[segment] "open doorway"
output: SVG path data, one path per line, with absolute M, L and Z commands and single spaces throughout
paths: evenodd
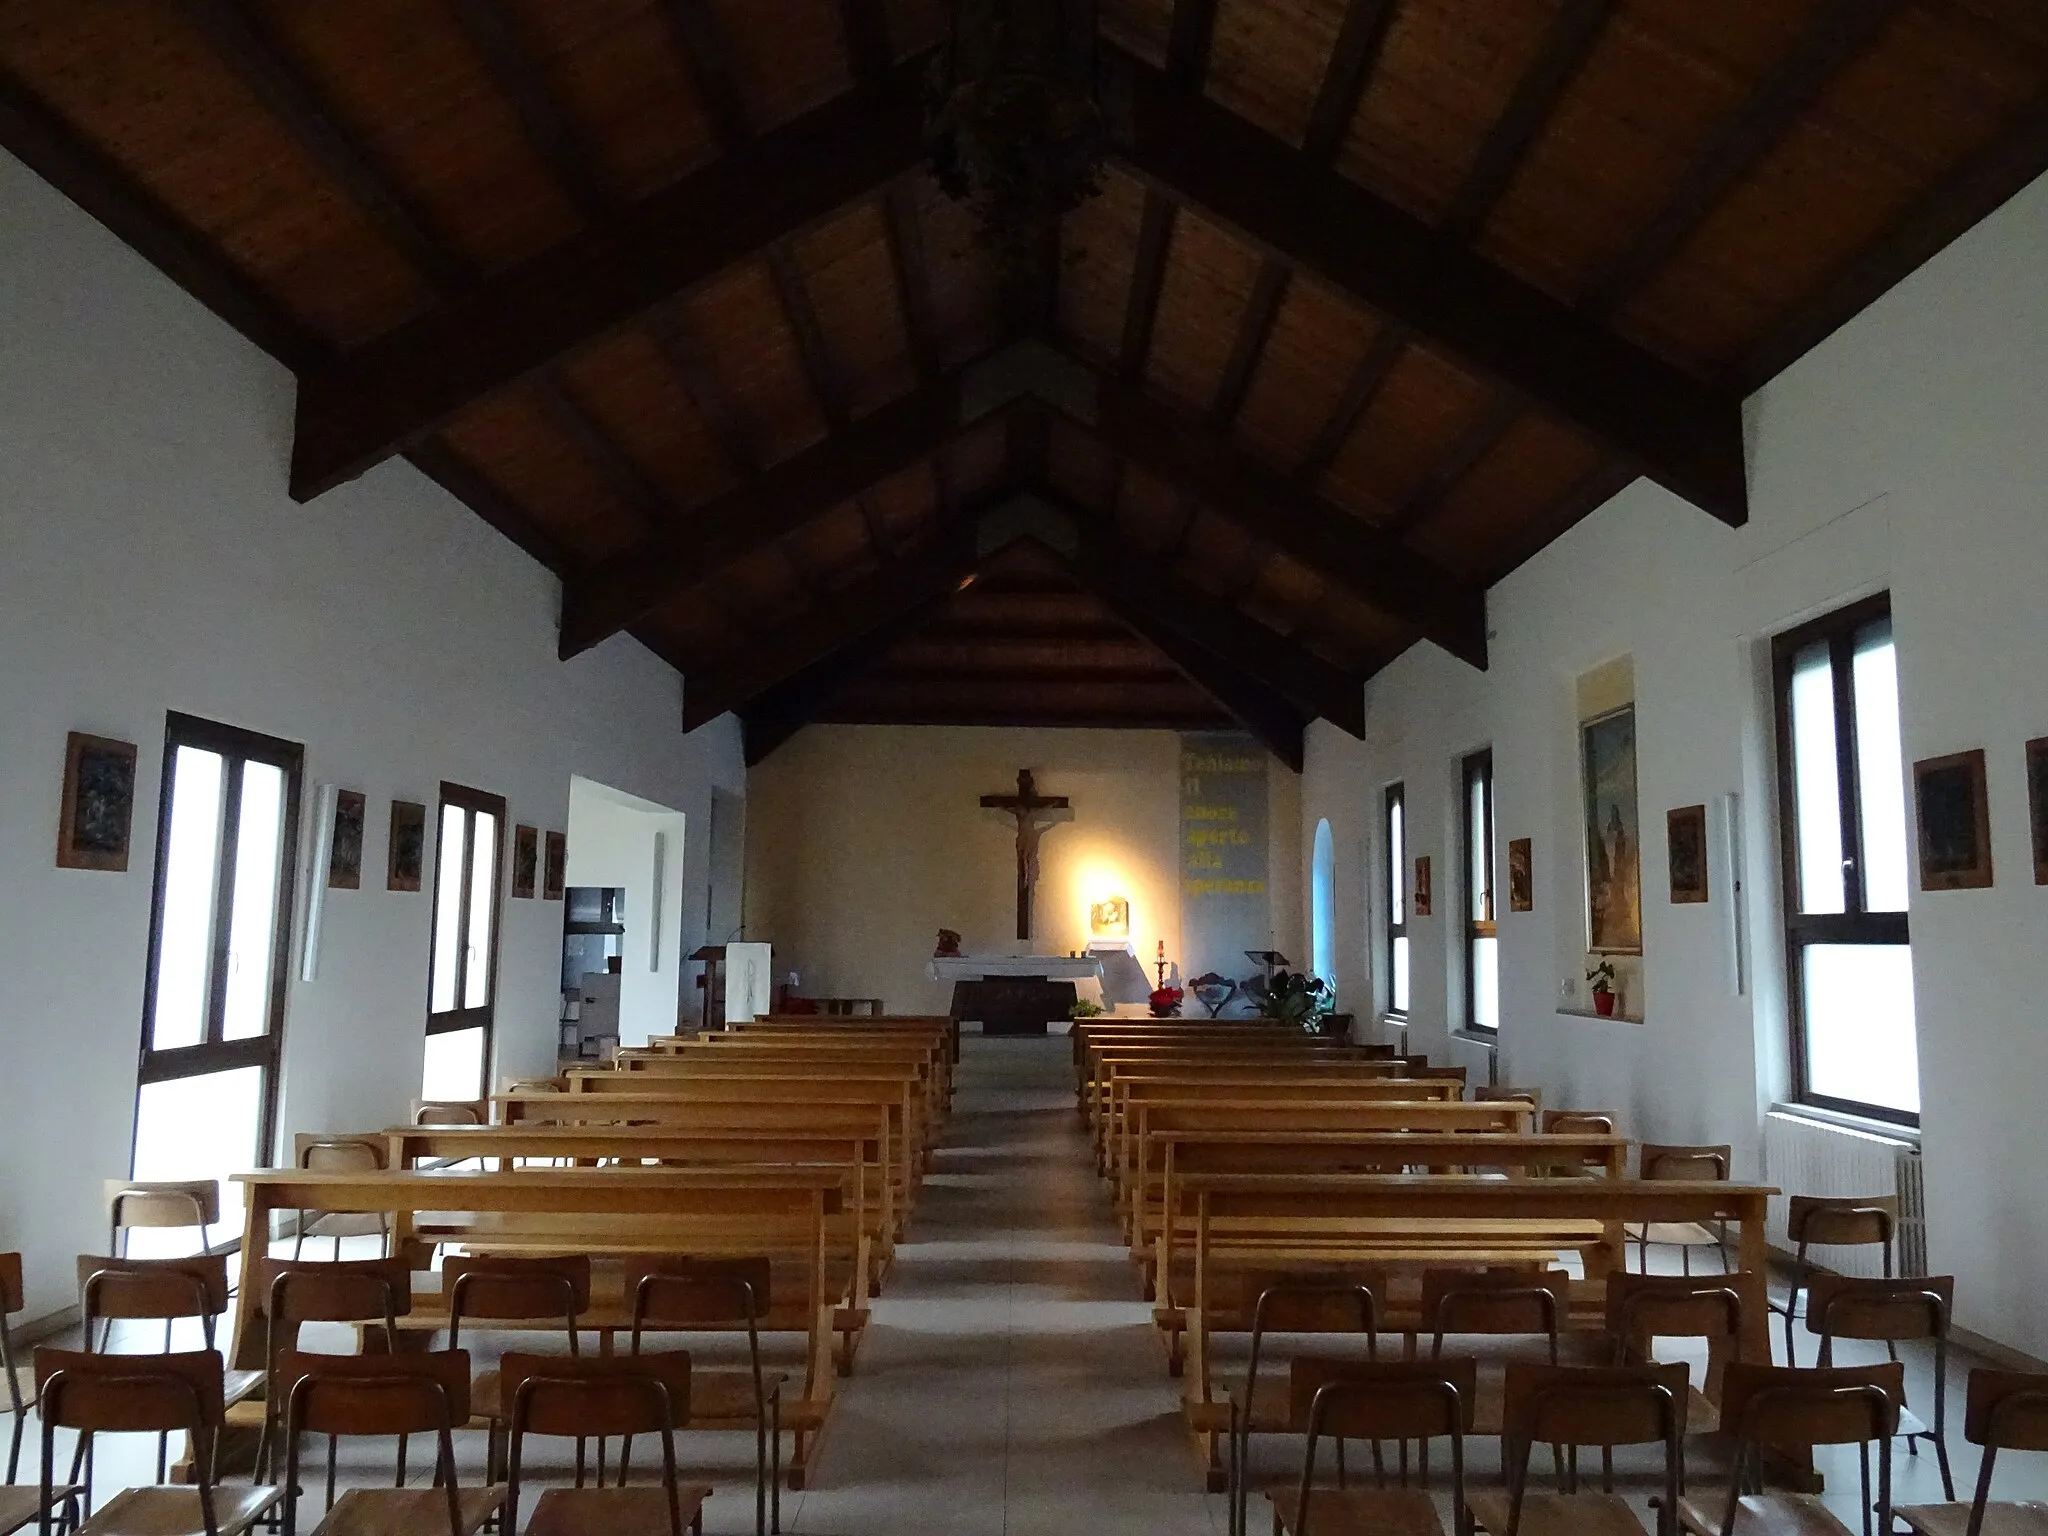
M 566 882 L 571 894 L 589 890 L 607 892 L 604 909 L 618 917 L 616 943 L 603 946 L 604 963 L 616 967 L 617 1042 L 621 1045 L 645 1044 L 651 1035 L 671 1033 L 677 1027 L 681 982 L 687 964 L 681 946 L 685 821 L 684 813 L 578 776 L 571 781 Z

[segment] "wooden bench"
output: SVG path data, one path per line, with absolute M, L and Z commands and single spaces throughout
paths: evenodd
M 1134 1127 L 1132 1106 L 1153 1098 L 1173 1098 L 1189 1102 L 1298 1099 L 1369 1101 L 1401 1103 L 1454 1102 L 1459 1098 L 1456 1085 L 1316 1071 L 1225 1069 L 1159 1069 L 1142 1074 L 1119 1075 L 1111 1079 L 1109 1098 L 1096 1126 L 1095 1143 L 1099 1172 L 1133 1162 L 1125 1142 Z
M 531 1168 L 504 1172 L 454 1170 L 319 1173 L 277 1169 L 235 1176 L 247 1195 L 240 1309 L 230 1359 L 237 1368 L 259 1370 L 266 1365 L 266 1320 L 250 1299 L 257 1259 L 266 1251 L 272 1213 L 281 1210 L 385 1213 L 394 1224 L 396 1250 L 422 1270 L 433 1243 L 457 1244 L 470 1251 L 522 1253 L 589 1253 L 600 1263 L 633 1255 L 682 1252 L 705 1257 L 767 1257 L 774 1268 L 766 1330 L 804 1336 L 802 1396 L 784 1402 L 782 1423 L 794 1435 L 789 1486 L 800 1489 L 810 1473 L 833 1399 L 836 1314 L 859 1285 L 858 1224 L 848 1219 L 843 1173 L 830 1169 Z M 609 1352 L 613 1335 L 631 1325 L 620 1281 L 581 1320 Z M 422 1343 L 447 1320 L 434 1293 L 423 1291 L 399 1328 Z
M 1276 1049 L 1260 1045 L 1236 1046 L 1231 1045 L 1155 1047 L 1116 1045 L 1089 1052 L 1078 1088 L 1079 1106 L 1084 1122 L 1095 1123 L 1115 1077 L 1198 1068 L 1319 1071 L 1340 1066 L 1356 1075 L 1382 1079 L 1406 1076 L 1404 1064 L 1365 1056 L 1346 1046 L 1322 1045 Z
M 677 1070 L 661 1073 L 657 1081 L 650 1074 L 612 1071 L 577 1071 L 566 1074 L 565 1087 L 568 1095 L 609 1096 L 644 1096 L 651 1093 L 714 1093 L 724 1087 L 754 1100 L 813 1101 L 804 1096 L 821 1093 L 843 1100 L 856 1094 L 881 1096 L 901 1104 L 906 1137 L 922 1154 L 935 1135 L 940 1116 L 935 1115 L 924 1085 L 912 1073 L 823 1062 L 812 1066 L 708 1061 L 688 1057 Z
M 941 1119 L 950 1109 L 952 1093 L 951 1065 L 941 1042 L 906 1041 L 853 1042 L 792 1034 L 762 1039 L 732 1034 L 706 1037 L 663 1051 L 626 1050 L 617 1054 L 614 1071 L 658 1075 L 686 1074 L 702 1064 L 724 1065 L 743 1063 L 770 1068 L 856 1067 L 913 1074 L 922 1085 L 933 1114 Z

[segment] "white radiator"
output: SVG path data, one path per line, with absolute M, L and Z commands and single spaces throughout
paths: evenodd
M 1879 1134 L 1846 1128 L 1791 1113 L 1773 1112 L 1765 1116 L 1763 1138 L 1763 1178 L 1788 1194 L 1851 1197 L 1897 1195 L 1901 1218 L 1896 1237 L 1896 1271 L 1904 1275 L 1927 1274 L 1925 1207 L 1919 1149 L 1912 1143 Z M 1873 1277 L 1883 1273 L 1880 1251 L 1872 1247 L 1816 1250 L 1814 1259 L 1839 1273 Z M 1787 1201 L 1781 1196 L 1770 1201 L 1768 1232 L 1773 1245 L 1791 1250 L 1786 1224 Z

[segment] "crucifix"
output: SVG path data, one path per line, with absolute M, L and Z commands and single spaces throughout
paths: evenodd
M 1016 818 L 1017 898 L 1017 936 L 1019 940 L 1030 941 L 1035 889 L 1039 871 L 1038 843 L 1046 828 L 1037 819 L 1039 812 L 1068 809 L 1071 803 L 1066 796 L 1041 796 L 1037 794 L 1032 773 L 1029 769 L 1019 769 L 1016 794 L 987 794 L 980 798 L 981 807 L 1004 811 Z

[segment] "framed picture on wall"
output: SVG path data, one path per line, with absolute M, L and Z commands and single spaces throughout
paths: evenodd
M 1697 904 L 1709 901 L 1709 880 L 1707 862 L 1706 818 L 1704 804 L 1671 810 L 1667 814 L 1667 831 L 1670 901 L 1675 904 Z
M 387 863 L 387 890 L 418 893 L 422 888 L 426 811 L 423 803 L 394 800 L 392 804 Z
M 553 901 L 563 899 L 566 869 L 566 833 L 550 830 L 545 835 L 545 861 L 542 891 L 543 899 Z
M 2035 883 L 2048 886 L 2048 736 L 2029 741 L 2026 746 L 2027 774 L 2031 843 Z
M 1915 763 L 1914 775 L 1921 887 L 1925 891 L 1987 888 L 1993 885 L 1985 754 L 1981 748 Z
M 1411 899 L 1412 914 L 1419 916 L 1431 916 L 1432 904 L 1431 861 L 1429 856 L 1420 856 L 1415 861 L 1414 886 Z
M 360 889 L 367 803 L 365 795 L 360 791 L 339 790 L 336 799 L 327 881 L 328 888 L 354 890 Z
M 124 873 L 128 866 L 138 750 L 135 744 L 74 732 L 68 733 L 56 857 L 56 867 Z
M 1634 707 L 1632 703 L 1581 723 L 1588 950 L 1596 954 L 1642 954 L 1640 829 L 1636 788 L 1636 743 Z
M 537 828 L 526 825 L 516 825 L 513 843 L 511 874 L 511 896 L 520 899 L 531 899 L 535 896 L 539 853 Z
M 1508 889 L 1510 910 L 1517 912 L 1533 911 L 1533 865 L 1532 840 L 1528 838 L 1512 839 L 1508 844 L 1507 855 Z

